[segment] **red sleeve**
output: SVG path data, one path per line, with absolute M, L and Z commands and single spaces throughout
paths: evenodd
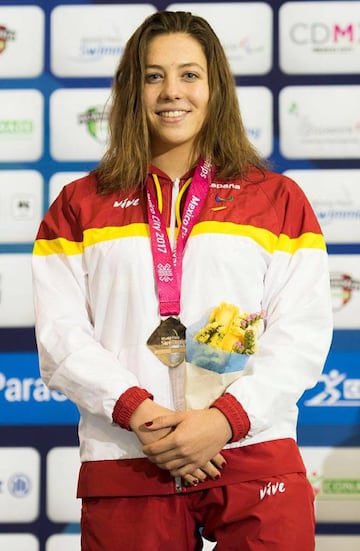
M 115 405 L 112 416 L 115 423 L 128 430 L 131 430 L 129 425 L 131 416 L 136 409 L 142 402 L 148 398 L 153 399 L 153 396 L 146 390 L 135 386 L 128 389 L 120 396 Z
M 221 411 L 225 416 L 230 424 L 232 431 L 232 436 L 229 442 L 235 442 L 245 437 L 250 429 L 250 421 L 248 415 L 241 405 L 233 395 L 227 393 L 218 398 L 212 403 L 210 407 L 215 407 Z

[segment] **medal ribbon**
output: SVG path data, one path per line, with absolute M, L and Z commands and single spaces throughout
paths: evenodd
M 172 252 L 164 220 L 159 210 L 154 196 L 147 186 L 147 207 L 149 224 L 152 255 L 159 299 L 160 315 L 164 316 L 179 315 L 180 311 L 181 280 L 182 272 L 182 262 L 184 250 L 187 240 L 204 204 L 209 188 L 212 171 L 210 162 L 201 158 L 193 176 L 186 200 L 181 224 L 175 246 Z

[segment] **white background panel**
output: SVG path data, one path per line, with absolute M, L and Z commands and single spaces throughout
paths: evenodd
M 40 455 L 36 449 L 23 447 L 6 448 L 2 447 L 0 450 L 1 461 L 0 478 L 1 483 L 0 502 L 0 521 L 11 523 L 30 523 L 37 519 L 39 512 L 40 486 Z
M 0 33 L 0 47 L 1 51 L 0 64 L 0 76 L 10 78 L 28 78 L 37 76 L 43 71 L 44 55 L 44 42 L 45 22 L 44 11 L 38 6 L 11 6 L 1 6 L 0 21 L 2 29 Z
M 291 159 L 334 159 L 353 158 L 360 159 L 360 86 L 352 85 L 345 85 L 317 86 L 289 86 L 282 88 L 279 98 L 280 149 L 284 157 Z
M 301 447 L 301 453 L 308 472 L 308 477 L 314 489 L 316 497 L 315 504 L 316 518 L 318 522 L 357 523 L 360 517 L 360 448 L 352 447 L 345 448 L 309 447 Z
M 0 243 L 19 243 L 26 242 L 33 243 L 40 223 L 42 218 L 43 208 L 43 178 L 40 172 L 33 170 L 0 170 Z
M 77 481 L 80 464 L 78 447 L 59 447 L 51 449 L 47 456 L 47 515 L 50 520 L 54 522 L 79 522 L 80 516 L 81 501 L 76 499 Z
M 34 89 L 21 90 L 17 89 L 5 90 L 0 90 L 0 162 L 23 161 L 38 161 L 43 152 L 43 117 L 44 99 L 42 93 Z
M 105 149 L 107 134 L 107 105 L 109 98 L 110 90 L 106 88 L 87 88 L 81 89 L 59 89 L 52 94 L 50 100 L 50 113 L 51 129 L 50 144 L 52 157 L 59 161 L 91 160 L 96 161 L 100 159 Z
M 46 551 L 80 551 L 80 535 L 74 534 L 55 534 L 48 539 L 46 543 Z
M 143 20 L 147 16 L 154 12 L 155 8 L 150 4 L 139 4 L 134 5 L 130 4 L 118 5 L 80 5 L 58 6 L 52 11 L 51 20 L 51 62 L 52 72 L 58 76 L 71 77 L 69 76 L 80 77 L 91 76 L 98 77 L 105 76 L 112 77 L 127 40 L 135 29 Z
M 284 173 L 297 182 L 306 194 L 317 216 L 327 243 L 360 243 L 360 170 L 320 169 L 309 169 L 307 170 L 289 170 Z
M 236 89 L 244 125 L 249 139 L 259 152 L 265 157 L 269 157 L 273 150 L 273 98 L 271 90 L 265 87 L 253 87 L 241 86 Z
M 34 325 L 34 317 L 32 287 L 31 262 L 31 254 L 23 253 L 17 254 L 0 254 L 0 327 L 25 327 Z

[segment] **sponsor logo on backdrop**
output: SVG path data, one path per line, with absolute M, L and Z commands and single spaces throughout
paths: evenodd
M 347 498 L 359 500 L 360 498 L 360 479 L 356 478 L 328 478 L 316 471 L 314 471 L 308 474 L 308 478 L 312 486 L 316 496 L 321 499 L 342 499 Z
M 298 123 L 298 135 L 302 143 L 306 144 L 317 143 L 323 144 L 327 142 L 331 144 L 335 142 L 339 144 L 347 144 L 351 143 L 358 144 L 360 137 L 360 119 L 354 119 L 353 123 L 347 123 L 341 124 L 328 122 L 324 122 L 312 119 L 311 115 L 303 110 L 300 102 L 295 101 L 288 104 L 288 112 L 290 116 L 297 119 Z
M 280 93 L 280 143 L 282 154 L 289 158 L 327 158 L 331 159 L 348 158 L 360 158 L 360 86 L 332 86 L 289 86 L 282 89 Z
M 6 479 L 0 479 L 0 494 L 4 494 L 6 489 L 12 497 L 21 498 L 28 496 L 31 492 L 32 488 L 32 481 L 30 477 L 26 474 L 22 473 L 13 473 Z
M 338 3 L 332 1 L 328 2 L 307 2 L 305 7 L 304 2 L 287 2 L 280 9 L 280 65 L 285 72 L 292 73 L 355 73 L 359 73 L 360 37 L 360 27 L 359 23 L 360 11 L 360 2 L 344 2 Z
M 336 272 L 330 272 L 330 282 L 332 294 L 332 303 L 334 311 L 338 311 L 342 309 L 351 301 L 354 292 L 360 291 L 360 281 L 353 278 L 350 274 L 346 273 Z
M 71 89 L 59 89 L 52 93 L 50 99 L 50 114 L 51 128 L 50 143 L 52 156 L 57 160 L 66 161 L 97 160 L 101 158 L 103 154 L 108 132 L 108 112 L 109 88 L 73 88 Z
M 52 72 L 60 76 L 72 76 L 76 77 L 91 76 L 95 77 L 106 76 L 112 77 L 116 66 L 124 50 L 126 42 L 132 33 L 145 17 L 156 11 L 152 4 L 118 5 L 112 4 L 100 5 L 87 5 L 57 6 L 51 11 L 51 66 Z
M 254 37 L 247 35 L 239 36 L 237 40 L 232 42 L 223 41 L 223 46 L 226 52 L 229 62 L 233 64 L 241 62 L 250 57 L 255 56 L 262 55 L 265 51 L 265 46 L 262 42 L 260 36 Z
M 43 198 L 42 194 L 43 182 L 41 174 L 37 171 L 29 170 L 2 170 L 0 173 L 0 202 L 1 206 L 0 225 L 0 238 L 2 243 L 33 243 L 39 225 L 42 217 L 42 202 Z
M 75 405 L 68 400 L 60 391 L 48 389 L 41 378 L 39 373 L 38 358 L 36 353 L 3 353 L 0 359 L 1 364 L 0 373 L 0 425 L 29 424 L 43 425 L 60 424 L 76 424 L 78 420 L 78 413 Z
M 335 329 L 360 329 L 360 255 L 356 254 L 330 254 L 329 258 L 332 305 L 334 317 L 334 325 Z
M 34 128 L 34 120 L 26 118 L 24 119 L 18 119 L 12 118 L 10 119 L 0 119 L 0 137 L 8 139 L 9 138 L 28 138 L 32 136 Z
M 228 60 L 235 75 L 252 74 L 265 74 L 271 69 L 272 59 L 272 21 L 273 13 L 271 7 L 264 2 L 226 3 L 215 2 L 214 4 L 208 3 L 192 3 L 193 12 L 207 19 L 218 35 L 224 48 Z M 188 4 L 174 3 L 169 5 L 166 9 L 188 11 Z
M 124 42 L 123 38 L 115 35 L 113 36 L 88 36 L 80 37 L 79 50 L 78 56 L 74 58 L 77 61 L 85 63 L 96 61 L 100 61 L 105 58 L 109 57 L 114 58 L 120 58 L 124 49 Z
M 31 487 L 32 485 L 31 480 L 26 474 L 20 473 L 16 473 L 9 478 L 7 486 L 10 494 L 14 497 L 20 498 L 25 497 L 31 492 Z
M 334 205 L 329 201 L 323 201 L 322 203 L 315 201 L 314 204 L 317 216 L 322 226 L 338 221 L 360 221 L 360 210 L 352 206 L 351 201 L 342 201 L 343 205 L 340 204 L 334 208 Z
M 0 78 L 30 78 L 39 76 L 43 70 L 44 58 L 44 12 L 38 5 L 27 6 L 13 5 L 17 2 L 0 2 L 0 55 L 1 63 Z
M 297 45 L 302 45 L 306 44 L 310 46 L 312 51 L 317 52 L 324 52 L 332 54 L 338 52 L 345 52 L 352 51 L 360 45 L 360 27 L 358 23 L 354 22 L 347 25 L 338 22 L 328 23 L 316 21 L 309 23 L 300 21 L 290 27 L 289 34 L 290 40 Z
M 57 391 L 48 389 L 40 378 L 28 377 L 8 377 L 0 371 L 0 400 L 3 400 L 9 403 L 26 402 L 48 402 L 52 400 L 59 402 L 67 401 L 66 397 Z
M 11 211 L 13 219 L 22 221 L 25 220 L 30 220 L 34 218 L 35 202 L 35 197 L 31 195 L 19 195 L 17 194 L 12 197 L 11 204 Z
M 328 373 L 323 373 L 320 378 L 317 387 L 320 386 L 320 390 L 311 398 L 304 402 L 305 406 L 320 407 L 348 406 L 355 407 L 360 406 L 360 378 L 348 378 L 347 373 L 332 368 Z
M 16 36 L 16 32 L 12 30 L 3 25 L 0 24 L 0 54 L 2 54 L 5 50 L 7 46 L 8 42 L 14 41 Z
M 107 140 L 108 124 L 108 114 L 102 106 L 95 106 L 89 108 L 78 116 L 78 121 L 80 125 L 85 125 L 88 132 L 94 139 L 102 144 L 105 144 Z
M 360 509 L 360 479 L 359 470 L 360 448 L 339 446 L 335 447 L 323 447 L 319 446 L 311 447 L 304 446 L 300 449 L 307 471 L 309 480 L 316 496 L 315 507 L 316 517 L 319 522 L 358 522 Z M 357 548 L 349 546 L 348 550 Z
M 44 99 L 42 93 L 34 89 L 8 89 L 4 90 L 0 89 L 0 162 L 23 161 L 34 161 L 39 160 L 43 149 L 43 117 Z

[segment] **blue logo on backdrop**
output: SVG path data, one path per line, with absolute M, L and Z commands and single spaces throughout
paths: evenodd
M 9 492 L 13 497 L 26 497 L 30 493 L 31 489 L 31 481 L 27 475 L 20 473 L 12 475 L 8 482 L 8 486 Z
M 360 399 L 359 351 L 350 352 L 342 351 L 340 352 L 332 351 L 329 356 L 322 374 L 316 386 L 304 394 L 299 404 L 301 411 L 301 420 L 303 423 L 316 424 L 340 424 L 344 425 L 355 424 L 358 422 Z
M 15 354 L 0 354 L 0 425 L 19 425 L 34 424 L 38 425 L 65 424 L 78 424 L 78 409 L 65 396 L 58 392 L 47 388 L 42 381 L 39 375 L 38 359 L 36 353 L 23 353 Z

